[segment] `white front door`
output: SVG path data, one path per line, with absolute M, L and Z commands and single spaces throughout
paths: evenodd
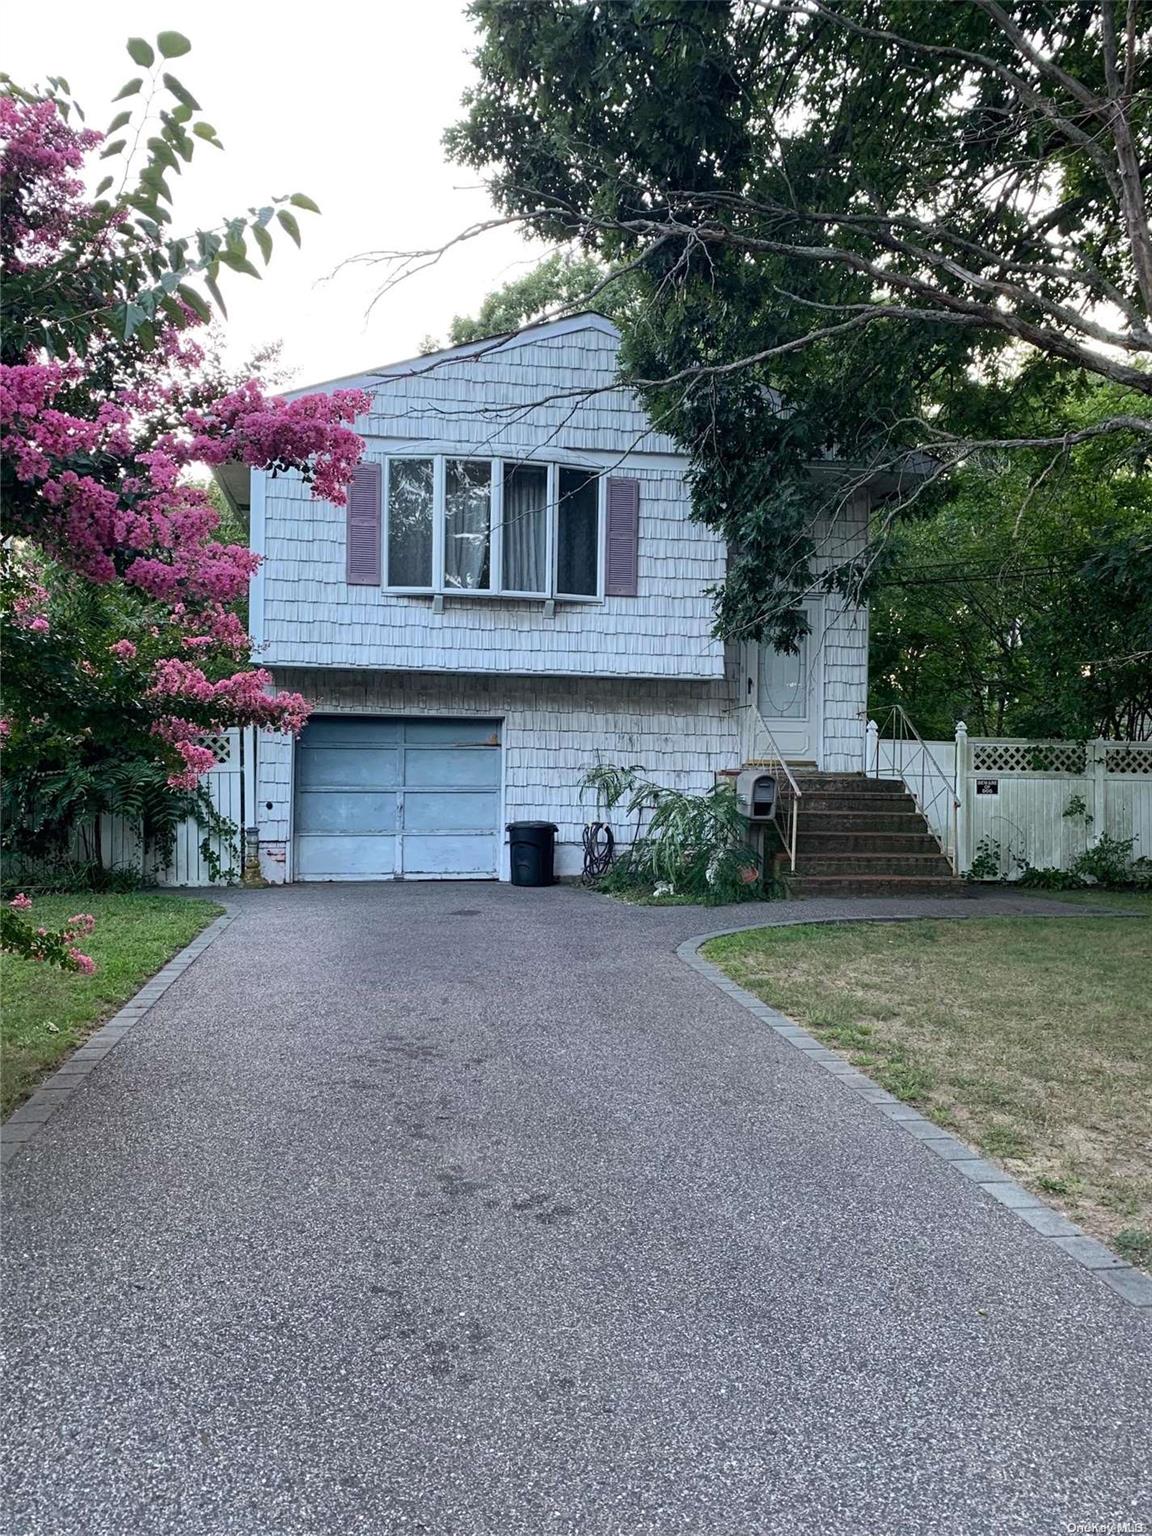
M 799 641 L 796 652 L 779 652 L 768 639 L 749 647 L 748 693 L 751 705 L 750 758 L 766 756 L 763 730 L 759 732 L 761 744 L 757 747 L 757 723 L 761 721 L 785 759 L 822 763 L 821 717 L 823 632 L 823 607 L 819 601 L 804 603 L 811 632 Z

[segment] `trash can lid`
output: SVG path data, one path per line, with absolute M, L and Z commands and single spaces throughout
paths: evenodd
M 506 824 L 506 831 L 512 831 L 521 829 L 528 830 L 550 830 L 554 832 L 558 830 L 557 825 L 550 822 L 530 820 L 526 821 L 517 821 Z

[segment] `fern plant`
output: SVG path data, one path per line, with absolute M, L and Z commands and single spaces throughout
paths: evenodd
M 739 810 L 733 787 L 722 783 L 703 793 L 692 793 L 663 786 L 643 776 L 643 768 L 599 764 L 584 775 L 580 795 L 593 793 L 604 812 L 622 808 L 625 816 L 637 818 L 636 836 L 600 883 L 602 889 L 663 890 L 669 895 L 710 905 L 763 898 L 758 855 L 748 840 L 747 824 Z

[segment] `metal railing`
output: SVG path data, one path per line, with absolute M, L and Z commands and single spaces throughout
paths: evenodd
M 881 750 L 885 745 L 890 749 L 892 777 L 902 780 L 931 829 L 946 824 L 949 829 L 948 846 L 935 834 L 955 874 L 958 870 L 958 819 L 960 808 L 954 778 L 944 770 L 921 737 L 901 705 L 895 704 L 883 715 L 883 726 L 872 720 L 868 722 L 869 747 L 866 753 L 865 773 L 877 779 L 881 778 Z
M 755 723 L 757 752 L 761 751 L 761 737 L 768 744 L 769 754 L 752 759 L 750 765 L 769 768 L 776 773 L 778 782 L 781 774 L 787 780 L 789 791 L 786 828 L 780 824 L 781 795 L 777 794 L 774 806 L 772 820 L 781 838 L 788 856 L 790 871 L 795 872 L 798 820 L 802 790 L 762 718 L 758 714 Z

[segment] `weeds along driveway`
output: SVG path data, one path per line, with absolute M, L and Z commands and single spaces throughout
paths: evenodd
M 1149 1316 L 1129 1307 L 681 963 L 673 949 L 685 937 L 758 915 L 629 908 L 577 890 L 404 884 L 298 888 L 236 895 L 236 920 L 12 1163 L 6 1173 L 7 1485 L 3 1531 L 33 1536 L 121 1536 L 121 1532 L 261 1536 L 487 1536 L 806 1533 L 1056 1533 L 1079 1521 L 1147 1517 Z M 988 902 L 940 904 L 949 913 L 998 910 Z M 797 915 L 832 915 L 811 901 Z

